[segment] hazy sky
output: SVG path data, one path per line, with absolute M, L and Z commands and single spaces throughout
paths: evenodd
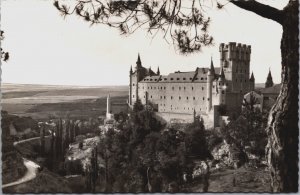
M 219 66 L 219 54 L 218 47 L 220 43 L 239 42 L 252 45 L 252 50 L 250 68 L 254 73 L 256 82 L 265 82 L 270 67 L 274 82 L 280 82 L 280 42 L 282 29 L 279 24 L 236 7 L 230 3 L 226 5 L 224 10 L 217 10 L 213 8 L 207 12 L 212 20 L 209 31 L 214 37 L 215 46 L 204 48 L 202 52 L 186 56 L 181 55 L 175 51 L 173 45 L 167 44 L 159 34 L 153 39 L 142 30 L 128 37 L 120 36 L 118 30 L 109 28 L 103 25 L 91 26 L 76 16 L 70 16 L 64 19 L 55 8 L 52 0 L 3 0 L 1 4 L 1 27 L 5 32 L 5 39 L 2 45 L 4 49 L 10 52 L 10 58 L 8 62 L 2 64 L 2 82 L 18 83 L 81 85 L 127 85 L 129 80 L 128 74 L 131 65 L 135 65 L 138 52 L 140 53 L 143 65 L 147 67 L 151 66 L 154 71 L 159 66 L 162 75 L 179 70 L 184 71 L 193 71 L 197 67 L 205 67 L 209 66 L 211 54 L 216 68 Z M 281 9 L 287 4 L 288 0 L 262 0 L 259 1 Z

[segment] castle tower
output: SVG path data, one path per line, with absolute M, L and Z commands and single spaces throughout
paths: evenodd
M 145 75 L 145 68 L 143 68 L 140 56 L 140 54 L 138 54 L 138 57 L 136 62 L 135 71 L 130 70 L 130 88 L 129 86 L 130 91 L 129 95 L 130 97 L 128 103 L 129 101 L 129 106 L 133 106 L 138 99 L 140 98 L 138 96 L 139 92 L 138 88 L 139 90 L 138 84 L 139 86 L 139 81 L 142 80 Z
M 212 83 L 215 77 L 215 70 L 213 64 L 212 57 L 211 59 L 211 65 L 207 75 L 207 112 L 209 112 L 211 110 L 212 106 Z
M 255 88 L 255 80 L 253 72 L 252 73 L 250 79 L 249 78 L 250 84 L 249 82 L 250 86 L 250 91 L 253 91 Z
M 267 79 L 265 84 L 265 88 L 272 87 L 274 84 L 272 78 L 271 72 L 269 68 L 269 71 Z
M 230 88 L 234 92 L 239 92 L 244 91 L 244 92 L 249 89 L 250 63 L 251 46 L 239 43 L 238 44 L 234 42 L 230 42 L 227 44 L 221 43 L 219 48 L 220 54 L 220 66 L 224 68 L 224 72 L 227 81 L 232 81 L 228 83 Z
M 107 99 L 107 104 L 106 115 L 106 119 L 112 119 L 111 106 L 110 98 L 110 94 L 108 94 Z

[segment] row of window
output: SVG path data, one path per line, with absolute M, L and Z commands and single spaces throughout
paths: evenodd
M 144 79 L 144 81 L 159 81 L 157 80 L 162 81 L 162 80 L 166 81 L 169 79 L 167 78 L 154 79 L 150 78 L 151 79 Z M 207 80 L 207 78 L 205 77 L 201 77 L 200 80 Z M 188 78 L 184 78 L 186 77 L 182 78 L 183 81 L 184 80 L 188 80 Z M 181 80 L 181 78 L 176 78 L 177 82 L 179 80 Z M 175 78 L 170 78 L 171 81 L 175 80 Z M 194 79 L 190 77 L 189 80 L 193 80 Z M 195 80 L 199 80 L 200 79 L 196 77 Z

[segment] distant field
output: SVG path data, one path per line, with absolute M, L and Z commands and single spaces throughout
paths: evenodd
M 106 98 L 109 93 L 112 98 L 112 103 L 126 103 L 128 91 L 128 87 L 126 86 L 85 87 L 77 86 L 62 86 L 42 85 L 2 84 L 1 88 L 2 94 L 2 101 L 1 99 L 2 109 L 12 114 L 16 114 L 20 116 L 30 116 L 36 119 L 47 119 L 53 117 L 65 117 L 67 116 L 77 118 L 85 118 L 98 116 L 105 113 L 106 105 Z M 116 108 L 116 110 L 123 110 L 121 109 Z

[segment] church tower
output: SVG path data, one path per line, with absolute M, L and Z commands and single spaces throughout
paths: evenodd
M 269 68 L 269 71 L 267 79 L 265 84 L 265 88 L 268 88 L 273 86 L 274 84 L 272 78 L 271 72 Z

